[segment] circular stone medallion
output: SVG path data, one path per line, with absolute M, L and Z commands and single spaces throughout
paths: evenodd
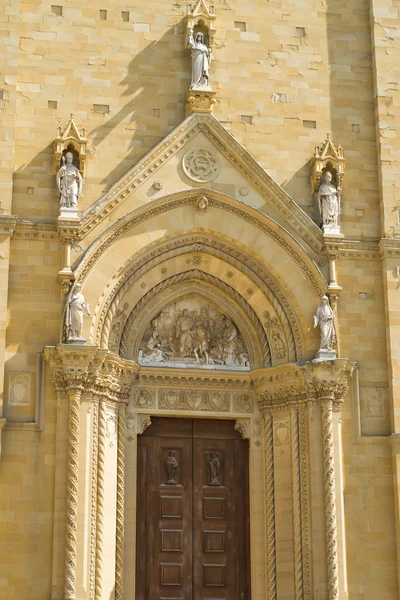
M 208 182 L 214 180 L 218 175 L 220 171 L 220 163 L 218 157 L 209 150 L 204 148 L 195 148 L 188 151 L 184 156 L 182 162 L 182 166 L 185 173 L 189 178 L 197 182 Z

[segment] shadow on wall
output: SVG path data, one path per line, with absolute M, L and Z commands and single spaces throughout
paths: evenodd
M 185 118 L 185 97 L 190 81 L 191 64 L 189 52 L 183 48 L 184 30 L 184 19 L 179 24 L 168 30 L 160 40 L 151 43 L 143 50 L 136 55 L 127 68 L 127 74 L 119 85 L 126 88 L 120 97 L 130 97 L 127 103 L 105 123 L 90 132 L 91 142 L 94 148 L 99 149 L 104 141 L 121 123 L 125 122 L 125 133 L 132 130 L 132 137 L 129 143 L 127 156 L 101 181 L 105 186 L 104 191 L 107 191 L 110 187 L 174 128 Z
M 307 161 L 301 168 L 294 173 L 290 179 L 283 182 L 282 187 L 291 197 L 319 227 L 321 223 L 321 220 L 316 203 L 315 195 L 312 192 L 310 178 L 311 174 L 310 163 Z

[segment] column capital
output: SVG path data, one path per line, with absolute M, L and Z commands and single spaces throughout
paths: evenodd
M 79 390 L 83 393 L 89 393 L 98 398 L 112 402 L 127 402 L 133 381 L 137 377 L 138 364 L 123 359 L 105 349 L 101 349 L 96 346 L 61 344 L 55 347 L 46 347 L 44 351 L 46 360 L 52 371 L 52 379 L 57 390 L 67 392 Z
M 276 411 L 298 406 L 303 406 L 311 403 L 320 404 L 324 402 L 331 402 L 337 410 L 341 405 L 348 388 L 348 382 L 355 366 L 354 362 L 347 359 L 337 359 L 328 361 L 318 361 L 314 360 L 300 366 L 296 364 L 284 364 L 273 368 L 257 370 L 252 375 L 253 382 L 261 409 Z

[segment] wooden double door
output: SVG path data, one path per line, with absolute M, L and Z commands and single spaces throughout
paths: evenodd
M 138 440 L 137 543 L 136 580 L 136 600 L 250 600 L 249 552 L 248 463 L 248 444 L 234 429 L 234 422 L 217 420 L 158 418 L 153 417 L 151 426 Z

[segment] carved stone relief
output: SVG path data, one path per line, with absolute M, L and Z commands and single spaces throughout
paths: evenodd
M 146 389 L 140 388 L 138 389 L 134 389 L 133 396 L 132 405 L 136 408 L 142 409 L 146 408 L 150 408 L 154 407 L 154 392 L 150 389 Z
M 230 408 L 230 392 L 217 392 L 205 390 L 188 390 L 166 389 L 159 390 L 159 409 L 176 410 L 229 412 Z
M 112 322 L 110 334 L 108 344 L 108 348 L 113 352 L 118 352 L 119 341 L 121 333 L 121 329 L 126 319 L 127 313 L 129 307 L 128 303 L 125 303 L 122 309 L 117 309 Z
M 180 300 L 168 306 L 152 320 L 150 326 L 145 333 L 140 344 L 139 359 L 139 364 L 176 365 L 195 367 L 202 365 L 211 365 L 235 368 L 249 369 L 249 358 L 241 336 L 233 321 L 192 294 L 189 298 Z
M 367 436 L 377 436 L 390 434 L 390 421 L 388 407 L 388 392 L 387 388 L 379 387 L 360 387 L 360 416 L 361 434 Z
M 109 414 L 106 418 L 106 435 L 109 440 L 109 446 L 113 448 L 115 441 L 116 443 L 117 435 L 117 418 L 114 414 Z
M 233 410 L 237 412 L 242 412 L 249 413 L 253 412 L 254 408 L 254 399 L 252 393 L 242 393 L 240 394 L 235 394 L 233 400 Z
M 270 342 L 270 348 L 273 356 L 276 361 L 284 360 L 287 355 L 287 350 L 286 345 L 284 340 L 285 336 L 277 317 L 271 317 L 269 311 L 265 311 L 264 314 L 265 320 L 264 325 L 268 334 Z
M 285 420 L 281 420 L 274 423 L 274 444 L 277 446 L 284 446 L 289 445 L 290 433 L 289 422 Z
M 220 162 L 217 156 L 211 151 L 205 148 L 193 148 L 184 155 L 182 162 L 182 166 L 185 173 L 191 180 L 202 183 L 214 180 L 218 175 L 220 171 Z
M 8 404 L 15 406 L 29 406 L 30 402 L 30 390 L 32 373 L 28 372 L 9 372 L 9 385 Z

